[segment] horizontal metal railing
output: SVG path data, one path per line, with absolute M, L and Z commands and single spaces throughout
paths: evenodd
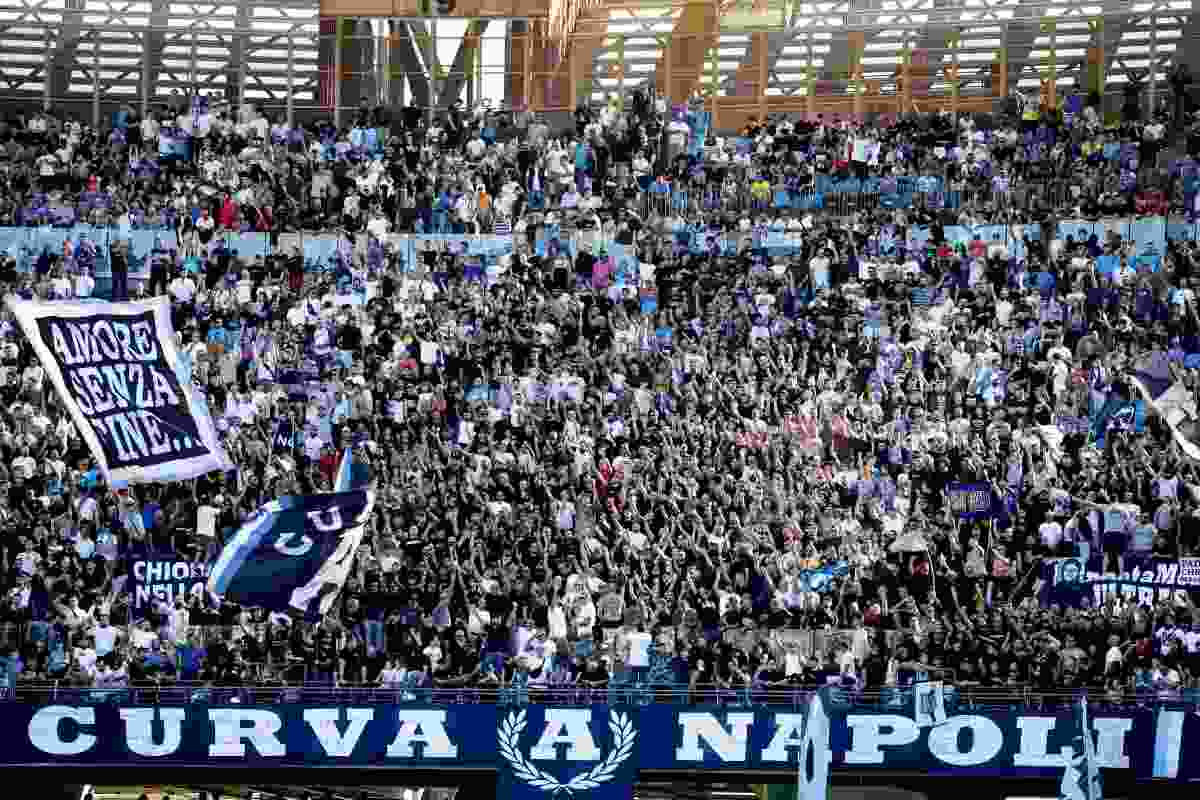
M 670 683 L 633 683 L 617 677 L 606 687 L 586 687 L 568 684 L 548 686 L 536 683 L 496 686 L 443 687 L 339 685 L 318 683 L 276 685 L 217 686 L 192 682 L 145 684 L 116 688 L 95 688 L 59 682 L 19 682 L 3 696 L 12 701 L 36 704 L 117 704 L 126 705 L 191 704 L 367 703 L 378 704 L 509 704 L 546 703 L 566 705 L 615 704 L 643 704 L 757 706 L 798 708 L 804 706 L 818 687 L 798 685 L 794 688 L 700 685 L 692 687 Z M 946 687 L 945 707 L 948 714 L 974 710 L 1055 708 L 1069 705 L 1080 697 L 1078 692 L 1044 691 L 1024 685 L 1004 688 Z M 1109 693 L 1095 692 L 1089 696 L 1089 704 L 1101 708 L 1127 708 L 1165 705 L 1200 712 L 1200 689 L 1187 690 Z M 831 700 L 844 707 L 865 710 L 912 709 L 913 690 L 892 688 L 861 690 L 832 688 Z

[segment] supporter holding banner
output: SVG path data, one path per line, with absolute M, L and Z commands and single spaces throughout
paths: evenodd
M 1200 592 L 1200 558 L 1169 559 L 1127 554 L 1124 560 L 1124 571 L 1119 574 L 1104 574 L 1103 555 L 1095 554 L 1088 559 L 1078 557 L 1049 559 L 1042 562 L 1040 600 L 1043 608 L 1054 605 L 1077 608 L 1102 606 L 1109 594 L 1128 599 L 1140 605 L 1178 599 L 1186 601 L 1188 594 Z
M 141 619 L 158 604 L 163 603 L 170 605 L 180 601 L 187 604 L 191 596 L 203 594 L 210 568 L 204 563 L 169 554 L 153 555 L 130 558 L 128 564 L 130 578 L 125 585 L 130 593 L 130 618 Z
M 8 303 L 77 428 L 110 485 L 187 480 L 214 470 L 231 470 L 234 466 L 219 442 L 203 396 L 193 385 L 180 357 L 170 319 L 170 301 L 166 296 L 147 301 L 102 305 L 69 302 L 41 303 L 10 299 Z
M 989 483 L 952 483 L 946 488 L 951 510 L 960 518 L 972 520 L 979 519 L 986 519 L 992 515 L 992 489 Z
M 209 590 L 226 600 L 279 612 L 326 614 L 334 607 L 358 550 L 375 502 L 373 491 L 349 488 L 366 477 L 346 451 L 340 466 L 333 494 L 281 497 L 263 506 L 241 528 L 225 547 L 210 573 Z
M 1166 352 L 1156 351 L 1143 355 L 1134 361 L 1130 376 L 1133 384 L 1144 400 L 1160 415 L 1171 431 L 1175 442 L 1192 461 L 1200 461 L 1200 422 L 1192 392 L 1176 375 L 1176 368 L 1172 365 Z
M 1088 701 L 1086 692 L 1079 696 L 1073 706 L 1073 720 L 1077 734 L 1073 739 L 1065 764 L 1063 777 L 1060 786 L 1060 800 L 1103 800 L 1103 787 L 1092 729 L 1088 720 Z

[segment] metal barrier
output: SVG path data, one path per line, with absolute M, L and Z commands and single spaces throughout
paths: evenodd
M 887 194 L 849 191 L 818 192 L 810 188 L 794 190 L 781 183 L 773 184 L 767 194 L 756 192 L 747 185 L 749 181 L 740 181 L 735 188 L 715 187 L 692 187 L 667 193 L 645 192 L 638 198 L 642 214 L 664 216 L 693 213 L 802 213 L 819 209 L 827 216 L 844 217 L 856 214 L 903 209 L 916 211 L 969 210 L 988 213 L 1025 211 L 1037 208 L 1072 209 L 1079 201 L 1069 181 L 1050 181 L 1038 183 L 1022 183 L 1019 187 L 998 191 L 989 186 L 960 182 L 949 183 L 945 191 Z
M 690 688 L 684 684 L 615 681 L 604 687 L 568 685 L 549 686 L 532 682 L 516 682 L 510 685 L 460 687 L 335 685 L 327 684 L 220 686 L 185 682 L 110 688 L 98 688 L 70 685 L 65 682 L 19 683 L 0 699 L 26 703 L 95 705 L 112 704 L 215 704 L 232 703 L 266 705 L 287 703 L 460 704 L 498 704 L 553 703 L 557 705 L 642 704 L 756 706 L 802 708 L 820 687 L 799 685 L 787 688 L 746 685 L 699 685 Z M 1027 686 L 1015 686 L 1002 689 L 962 688 L 947 687 L 943 700 L 947 715 L 978 710 L 1016 710 L 1063 707 L 1078 699 L 1079 692 L 1043 691 Z M 914 692 L 913 688 L 868 690 L 827 687 L 835 702 L 864 710 L 912 710 Z M 1092 706 L 1115 708 L 1162 706 L 1200 712 L 1200 689 L 1179 691 L 1170 696 L 1140 694 L 1112 696 L 1097 692 L 1090 697 Z

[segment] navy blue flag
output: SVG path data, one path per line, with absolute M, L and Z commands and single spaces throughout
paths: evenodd
M 1162 417 L 1171 431 L 1175 441 L 1186 456 L 1194 461 L 1200 461 L 1200 423 L 1195 402 L 1189 389 L 1173 373 L 1167 353 L 1160 351 L 1145 354 L 1134 361 L 1130 376 L 1131 381 L 1145 402 Z
M 989 483 L 962 483 L 954 482 L 947 487 L 947 495 L 951 511 L 962 519 L 986 519 L 992 515 L 992 489 Z
M 290 419 L 283 419 L 277 425 L 273 434 L 272 441 L 272 451 L 291 450 L 295 445 L 295 431 L 294 426 Z
M 215 594 L 242 605 L 276 611 L 323 615 L 331 610 L 348 576 L 374 504 L 374 493 L 365 489 L 318 495 L 282 497 L 263 506 L 241 528 L 226 546 L 211 572 L 207 587 Z

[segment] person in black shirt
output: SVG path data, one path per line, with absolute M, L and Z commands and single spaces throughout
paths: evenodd
M 128 242 L 114 241 L 110 247 L 110 254 L 112 289 L 111 298 L 113 302 L 125 302 L 129 300 L 128 283 Z
M 608 685 L 609 677 L 609 673 L 603 662 L 593 656 L 588 658 L 585 667 L 579 674 L 577 681 L 578 685 L 588 688 L 602 688 Z

